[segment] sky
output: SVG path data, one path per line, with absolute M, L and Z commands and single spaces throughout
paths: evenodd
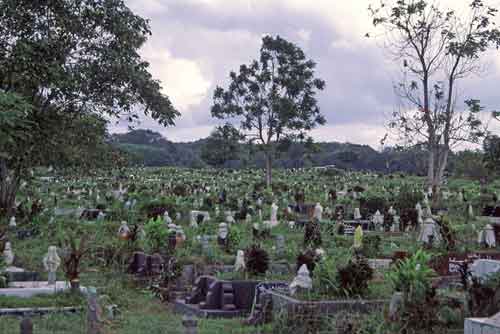
M 318 141 L 336 141 L 370 145 L 375 148 L 379 147 L 379 141 L 387 131 L 386 126 L 390 114 L 398 103 L 392 88 L 399 75 L 398 66 L 383 47 L 381 38 L 366 38 L 365 33 L 373 31 L 367 7 L 371 4 L 378 4 L 379 0 L 138 0 L 124 0 L 135 13 L 150 20 L 152 35 L 141 51 L 141 55 L 151 64 L 150 71 L 155 78 L 161 81 L 163 92 L 170 97 L 174 105 L 182 114 L 176 121 L 176 127 L 163 128 L 147 117 L 142 117 L 136 128 L 147 128 L 159 132 L 171 141 L 190 141 L 206 137 L 219 122 L 209 116 L 215 86 L 227 87 L 229 73 L 257 58 L 263 35 L 279 35 L 298 45 L 305 51 L 306 55 L 317 63 L 317 76 L 326 81 L 326 89 L 318 94 L 319 105 L 327 120 L 327 124 L 312 131 L 313 138 Z M 486 55 L 485 60 L 488 69 L 480 76 L 471 78 L 459 84 L 465 98 L 478 98 L 487 109 L 500 110 L 500 51 Z M 470 0 L 439 0 L 442 6 L 463 11 Z M 128 126 L 123 122 L 112 122 L 111 132 L 125 132 Z M 500 134 L 500 124 L 491 123 L 492 129 Z M 489 3 L 500 8 L 500 0 L 490 0 Z

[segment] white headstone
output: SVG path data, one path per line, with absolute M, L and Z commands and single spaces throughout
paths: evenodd
M 298 288 L 306 290 L 308 290 L 312 289 L 312 280 L 310 276 L 309 270 L 307 268 L 306 264 L 303 264 L 299 269 L 297 276 L 295 277 L 289 287 L 292 295 L 296 293 Z

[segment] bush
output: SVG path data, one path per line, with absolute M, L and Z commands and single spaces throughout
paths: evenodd
M 416 204 L 423 201 L 424 198 L 422 192 L 412 189 L 410 186 L 406 185 L 401 187 L 400 191 L 398 195 L 395 200 L 394 206 L 397 210 L 401 212 L 402 210 L 407 209 L 415 208 Z
M 268 253 L 257 245 L 253 245 L 245 250 L 244 258 L 245 258 L 246 269 L 250 274 L 255 275 L 264 274 L 267 272 L 269 265 L 269 257 Z
M 168 230 L 164 223 L 162 218 L 158 217 L 157 219 L 151 219 L 145 224 L 144 229 L 146 236 L 147 244 L 149 248 L 150 253 L 155 253 L 160 252 L 163 246 L 165 245 L 168 238 Z
M 374 274 L 373 269 L 369 265 L 367 260 L 359 254 L 356 254 L 353 259 L 351 259 L 347 265 L 339 268 L 338 269 L 336 277 L 339 287 L 339 291 L 348 297 L 358 296 L 362 296 L 368 291 L 368 282 L 372 279 Z

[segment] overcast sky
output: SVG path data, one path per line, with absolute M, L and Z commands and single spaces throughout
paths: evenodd
M 150 20 L 152 35 L 141 52 L 144 58 L 150 62 L 152 75 L 161 81 L 165 92 L 182 115 L 176 122 L 176 127 L 164 128 L 147 119 L 143 118 L 139 128 L 148 128 L 160 132 L 171 141 L 189 141 L 206 137 L 217 123 L 210 116 L 210 108 L 215 85 L 227 86 L 229 72 L 257 58 L 262 38 L 264 34 L 279 35 L 299 45 L 317 64 L 317 75 L 326 81 L 326 88 L 319 96 L 319 102 L 322 112 L 327 118 L 327 124 L 313 131 L 313 137 L 320 141 L 335 141 L 368 144 L 376 148 L 386 131 L 387 116 L 397 103 L 391 86 L 399 75 L 394 62 L 380 46 L 380 40 L 364 38 L 365 33 L 372 31 L 367 9 L 370 3 L 376 3 L 380 0 L 140 0 L 125 0 L 134 12 Z M 480 77 L 473 78 L 461 84 L 460 88 L 464 93 L 464 99 L 472 97 L 480 99 L 485 106 L 492 109 L 500 109 L 500 51 L 487 56 L 488 71 Z M 463 10 L 470 0 L 440 0 L 441 5 Z M 127 131 L 125 124 L 114 124 L 111 128 L 113 132 Z M 491 0 L 490 4 L 500 7 L 500 0 Z

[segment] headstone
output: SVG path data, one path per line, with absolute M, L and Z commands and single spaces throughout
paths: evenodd
M 167 224 L 167 225 L 172 223 L 172 220 L 170 216 L 169 215 L 168 211 L 165 211 L 163 217 L 164 223 Z
M 14 254 L 12 250 L 11 244 L 10 242 L 6 242 L 4 247 L 3 256 L 4 261 L 7 267 L 11 266 L 13 264 L 14 260 Z
M 128 240 L 128 239 L 130 235 L 130 230 L 126 221 L 122 221 L 120 226 L 118 230 L 118 235 L 120 239 L 124 240 Z
M 98 302 L 96 289 L 90 286 L 87 290 L 88 294 L 87 299 L 87 322 L 88 334 L 102 334 L 102 329 L 101 322 L 102 312 L 101 308 Z
M 490 275 L 496 273 L 500 271 L 500 261 L 498 260 L 483 259 L 479 259 L 474 261 L 471 267 L 471 271 L 473 276 L 483 280 L 489 276 Z
M 490 224 L 489 224 L 485 226 L 484 230 L 479 233 L 478 241 L 481 245 L 482 244 L 484 243 L 487 247 L 494 248 L 496 247 L 496 239 L 494 229 Z
M 275 202 L 271 205 L 271 209 L 270 222 L 271 226 L 276 226 L 278 223 L 278 207 Z
M 16 220 L 15 216 L 12 216 L 9 221 L 9 227 L 14 228 L 17 226 Z
M 291 295 L 295 295 L 296 292 L 300 290 L 311 290 L 312 288 L 312 279 L 311 279 L 309 270 L 307 268 L 306 264 L 303 264 L 299 269 L 297 276 L 294 278 L 289 287 L 290 289 Z
M 316 204 L 314 210 L 313 218 L 319 221 L 322 221 L 323 208 L 319 202 L 317 203 Z
M 284 235 L 280 235 L 282 234 L 276 236 L 276 252 L 277 256 L 282 257 L 285 253 L 285 239 Z
M 219 225 L 218 236 L 217 240 L 219 245 L 222 246 L 226 246 L 228 242 L 228 237 L 229 233 L 228 224 L 226 223 L 220 223 Z
M 238 272 L 239 271 L 244 271 L 246 267 L 244 256 L 244 251 L 240 250 L 238 250 L 234 266 L 234 270 Z
M 182 320 L 182 324 L 183 324 L 185 330 L 185 334 L 196 334 L 198 333 L 197 326 L 198 328 L 197 321 L 193 316 L 189 315 L 184 315 Z
M 354 212 L 353 216 L 355 220 L 361 220 L 362 218 L 362 214 L 361 216 L 360 210 L 359 208 L 355 208 L 354 211 Z
M 25 318 L 21 321 L 20 326 L 20 334 L 33 334 L 33 324 L 30 318 Z
M 426 244 L 430 243 L 430 241 L 438 243 L 441 241 L 441 235 L 439 231 L 439 228 L 436 222 L 430 217 L 428 217 L 424 222 L 419 237 L 418 236 L 418 241 Z
M 377 210 L 375 214 L 374 214 L 372 218 L 372 222 L 377 230 L 383 227 L 384 217 L 385 216 L 381 214 L 379 210 Z
M 361 225 L 358 225 L 355 230 L 354 235 L 354 249 L 360 249 L 362 248 L 363 236 L 363 230 Z
M 48 281 L 49 285 L 54 285 L 56 282 L 56 273 L 59 266 L 60 266 L 61 260 L 57 253 L 57 247 L 55 246 L 49 246 L 48 251 L 48 252 L 43 259 L 43 264 L 45 268 L 48 272 Z

